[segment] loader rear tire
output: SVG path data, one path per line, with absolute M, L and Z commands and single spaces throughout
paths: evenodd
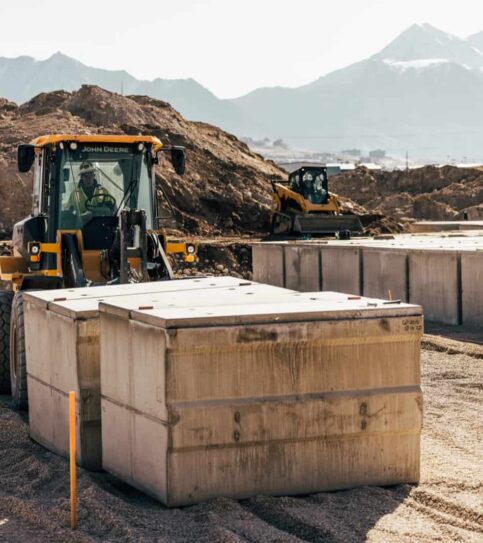
M 0 394 L 6 394 L 10 393 L 10 328 L 11 310 L 14 293 L 10 291 L 0 291 Z
M 12 310 L 10 324 L 10 371 L 11 391 L 13 407 L 18 410 L 28 410 L 26 358 L 23 296 L 23 292 L 17 292 L 14 296 L 12 304 Z

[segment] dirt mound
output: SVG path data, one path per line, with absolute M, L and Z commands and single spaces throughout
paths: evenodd
M 263 231 L 267 224 L 270 201 L 269 178 L 284 175 L 274 164 L 251 152 L 247 146 L 232 136 L 214 127 L 201 123 L 188 122 L 167 103 L 146 97 L 135 96 L 127 97 L 114 94 L 92 86 L 85 86 L 73 93 L 61 91 L 41 94 L 19 108 L 7 101 L 0 102 L 0 112 L 3 116 L 0 128 L 0 196 L 5 204 L 0 215 L 0 229 L 8 230 L 14 222 L 29 213 L 31 198 L 31 175 L 21 175 L 16 172 L 15 150 L 18 143 L 27 142 L 41 134 L 62 132 L 71 133 L 151 134 L 157 136 L 166 144 L 184 145 L 187 149 L 187 168 L 185 176 L 181 178 L 175 174 L 170 163 L 162 155 L 157 174 L 178 213 L 178 218 L 182 230 L 198 235 L 232 232 L 246 232 Z
M 187 121 L 166 102 L 143 96 L 122 96 L 94 86 L 84 86 L 78 91 L 72 93 L 61 91 L 40 94 L 20 107 L 0 98 L 0 197 L 3 203 L 0 213 L 0 236 L 7 237 L 14 222 L 29 214 L 31 205 L 31 176 L 17 173 L 15 152 L 18 144 L 27 142 L 39 135 L 52 133 L 107 134 L 149 134 L 159 137 L 165 144 L 182 145 L 187 148 L 187 168 L 184 177 L 177 176 L 167 158 L 163 156 L 157 169 L 157 179 L 174 205 L 180 230 L 197 236 L 230 235 L 267 232 L 271 199 L 270 179 L 287 176 L 275 164 L 250 151 L 248 146 L 233 136 L 211 125 Z M 394 226 L 377 217 L 371 227 L 378 231 L 380 221 L 383 231 Z M 349 208 L 356 206 L 353 202 L 345 201 Z M 362 215 L 368 212 L 360 207 Z
M 342 174 L 331 178 L 333 190 L 337 193 L 351 199 L 372 211 L 386 215 L 397 221 L 420 220 L 462 220 L 466 217 L 470 220 L 483 220 L 483 172 L 477 169 L 446 166 L 441 168 L 429 166 L 416 169 L 394 172 L 371 170 L 361 167 L 352 172 Z

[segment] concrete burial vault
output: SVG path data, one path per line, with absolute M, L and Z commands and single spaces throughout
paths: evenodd
M 421 306 L 331 292 L 305 293 L 228 277 L 165 281 L 156 283 L 28 293 L 25 297 L 26 343 L 31 437 L 59 454 L 68 454 L 68 390 L 77 391 L 78 463 L 89 469 L 103 469 L 170 506 L 188 504 L 218 496 L 242 498 L 261 494 L 281 495 L 306 493 L 372 484 L 384 485 L 419 481 L 422 398 L 420 383 L 420 346 L 422 327 Z
M 363 238 L 346 241 L 326 240 L 257 243 L 253 245 L 253 280 L 301 291 L 329 290 L 386 299 L 390 298 L 422 305 L 426 320 L 454 324 L 483 324 L 483 233 L 466 231 L 445 235 L 411 235 L 391 236 L 387 239 Z

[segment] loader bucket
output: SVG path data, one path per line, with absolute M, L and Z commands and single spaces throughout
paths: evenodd
M 358 216 L 346 214 L 336 215 L 304 214 L 295 217 L 293 227 L 294 232 L 304 234 L 333 234 L 346 231 L 353 232 L 363 232 L 363 227 Z

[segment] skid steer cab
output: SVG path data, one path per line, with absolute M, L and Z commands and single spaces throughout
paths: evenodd
M 363 228 L 359 218 L 355 215 L 341 213 L 338 195 L 329 192 L 327 170 L 325 166 L 301 167 L 290 174 L 287 181 L 272 181 L 273 192 L 272 197 L 271 234 L 284 236 L 317 235 L 335 235 L 343 240 L 349 238 L 352 232 L 362 233 Z
M 181 253 L 189 263 L 195 260 L 196 244 L 170 243 L 161 227 L 154 172 L 160 152 L 169 152 L 174 170 L 181 176 L 185 168 L 185 153 L 182 147 L 164 147 L 158 139 L 150 136 L 78 135 L 47 135 L 18 147 L 18 168 L 21 173 L 33 170 L 33 202 L 31 215 L 13 226 L 13 255 L 0 257 L 0 278 L 10 283 L 12 289 L 0 292 L 0 393 L 12 393 L 14 407 L 27 408 L 27 394 L 22 292 L 31 289 L 67 288 L 173 279 L 173 274 L 168 257 L 168 253 Z

